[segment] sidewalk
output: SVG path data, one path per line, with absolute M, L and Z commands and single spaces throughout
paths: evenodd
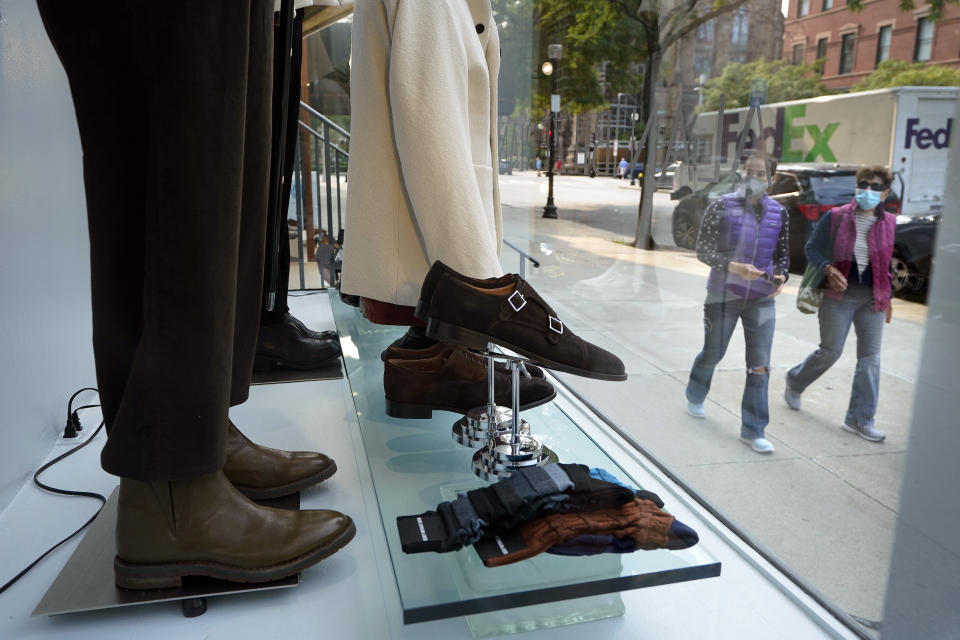
M 616 353 L 625 361 L 630 378 L 624 383 L 601 382 L 563 374 L 563 379 L 637 439 L 718 508 L 848 613 L 876 622 L 881 616 L 926 312 L 925 306 L 896 299 L 893 324 L 885 326 L 878 427 L 888 435 L 884 444 L 869 443 L 840 429 L 847 405 L 856 354 L 853 330 L 839 362 L 803 395 L 803 411 L 791 411 L 783 401 L 784 373 L 816 348 L 819 339 L 817 318 L 799 313 L 794 306 L 799 277 L 793 276 L 778 301 L 770 387 L 770 422 L 766 434 L 778 450 L 763 457 L 739 442 L 740 400 L 745 378 L 743 336 L 738 329 L 714 378 L 705 420 L 696 420 L 685 413 L 684 389 L 692 361 L 702 345 L 702 308 L 707 270 L 691 252 L 674 249 L 638 251 L 625 243 L 636 222 L 635 200 L 619 206 L 607 201 L 609 194 L 639 200 L 639 193 L 613 188 L 617 181 L 565 176 L 558 194 L 559 220 L 542 219 L 539 192 L 524 174 L 501 181 L 504 198 L 504 237 L 535 256 L 543 267 L 527 270 L 527 277 L 569 327 L 584 338 Z M 656 195 L 658 217 L 668 216 L 673 207 L 665 193 Z M 516 271 L 517 255 L 505 246 L 502 260 L 507 270 Z

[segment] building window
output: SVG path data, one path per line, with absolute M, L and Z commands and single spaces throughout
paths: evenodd
M 931 57 L 931 53 L 933 37 L 934 25 L 928 16 L 917 19 L 917 33 L 914 56 L 914 61 L 928 61 Z
M 816 59 L 822 59 L 826 58 L 827 54 L 827 50 L 828 38 L 820 38 L 817 43 L 817 50 Z
M 746 47 L 747 43 L 748 29 L 748 17 L 746 8 L 742 6 L 736 11 L 733 17 L 731 32 L 731 39 L 734 46 Z
M 802 17 L 808 15 L 810 6 L 810 0 L 800 0 L 798 7 L 798 17 Z
M 839 74 L 843 74 L 850 73 L 852 69 L 853 56 L 854 52 L 855 34 L 845 34 L 842 36 L 841 49 L 841 54 L 839 70 Z
M 794 44 L 792 50 L 792 64 L 800 66 L 803 62 L 803 57 L 804 49 L 803 44 Z
M 826 11 L 830 10 L 834 8 L 834 0 L 823 0 L 822 5 L 822 11 Z
M 713 20 L 708 20 L 697 27 L 697 41 L 709 43 L 713 41 L 714 29 L 714 24 Z
M 889 52 L 891 40 L 892 27 L 891 25 L 887 25 L 880 28 L 878 32 L 878 43 L 875 64 L 878 65 L 885 60 L 889 58 Z

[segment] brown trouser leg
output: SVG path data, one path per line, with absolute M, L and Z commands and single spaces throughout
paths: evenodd
M 125 2 L 69 3 L 39 0 L 43 21 L 65 68 L 74 100 L 82 147 L 91 250 L 94 349 L 98 382 L 109 436 L 101 457 L 104 469 L 116 475 L 145 481 L 189 478 L 218 470 L 223 464 L 228 407 L 246 400 L 259 321 L 269 155 L 272 46 L 272 4 L 266 0 L 206 0 L 202 2 Z

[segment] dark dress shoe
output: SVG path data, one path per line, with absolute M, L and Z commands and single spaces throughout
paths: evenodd
M 302 370 L 309 370 L 317 368 L 340 357 L 341 353 L 339 342 L 336 338 L 330 339 L 313 339 L 305 336 L 297 325 L 303 325 L 290 315 L 280 322 L 261 325 L 256 348 L 253 370 L 257 372 L 268 371 L 274 368 L 284 368 Z
M 114 562 L 115 582 L 118 587 L 139 590 L 180 587 L 187 576 L 203 576 L 234 582 L 253 583 L 277 580 L 299 573 L 342 548 L 356 535 L 355 525 L 349 516 L 330 510 L 284 510 L 258 505 L 244 496 L 219 472 L 185 480 L 145 482 L 122 478 L 120 484 L 116 531 L 117 554 Z
M 462 348 L 458 345 L 438 342 L 431 346 L 423 349 L 409 349 L 398 346 L 404 339 L 400 338 L 385 349 L 381 354 L 381 360 L 385 362 L 389 359 L 406 360 L 414 360 L 432 358 L 451 348 Z M 535 365 L 525 364 L 525 368 L 529 378 L 546 378 L 543 370 Z M 495 362 L 495 368 L 497 372 L 509 375 L 509 368 L 503 362 Z M 482 358 L 484 356 L 476 355 Z
M 303 337 L 314 340 L 338 340 L 338 336 L 337 332 L 332 330 L 316 331 L 309 329 L 304 323 L 294 316 L 285 312 L 283 321 L 292 324 L 300 333 Z
M 437 259 L 432 265 L 421 286 L 420 296 L 415 309 L 415 316 L 423 322 L 427 322 L 429 317 L 430 302 L 436 287 L 443 275 L 448 274 L 472 285 L 479 288 L 493 289 L 511 284 L 513 276 L 509 274 L 496 278 L 483 279 L 471 278 L 461 274 Z
M 317 484 L 332 476 L 337 470 L 336 463 L 324 454 L 311 452 L 292 452 L 273 449 L 256 444 L 241 433 L 231 422 L 228 427 L 226 443 L 226 462 L 222 470 L 231 483 L 246 496 L 256 500 L 269 499 L 291 494 Z
M 434 287 L 429 306 L 428 336 L 441 341 L 460 344 L 475 349 L 482 349 L 491 341 L 533 360 L 544 367 L 600 380 L 621 381 L 627 378 L 623 362 L 616 356 L 578 337 L 564 325 L 552 309 L 526 281 L 513 274 L 508 284 L 495 288 L 474 286 L 471 281 L 445 272 Z
M 416 359 L 387 359 L 384 369 L 384 385 L 387 415 L 398 418 L 430 418 L 434 409 L 463 414 L 474 408 L 486 405 L 488 400 L 487 377 L 485 359 L 461 347 L 447 347 L 444 351 L 430 358 Z M 550 401 L 556 396 L 556 391 L 551 383 L 543 378 L 522 377 L 519 382 L 519 409 L 523 410 L 535 407 Z M 510 407 L 511 403 L 511 380 L 509 374 L 497 370 L 495 377 L 495 397 L 497 404 Z

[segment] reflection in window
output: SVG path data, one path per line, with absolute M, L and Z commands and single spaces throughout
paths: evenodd
M 827 54 L 827 50 L 828 38 L 820 38 L 817 43 L 817 50 L 816 59 L 822 59 L 826 58 Z
M 803 58 L 804 48 L 802 44 L 794 44 L 792 51 L 792 64 L 797 65 L 801 65 L 803 62 Z
M 917 33 L 914 57 L 914 61 L 926 61 L 930 60 L 932 46 L 934 25 L 929 17 L 923 17 L 918 19 L 917 24 Z
M 798 8 L 798 17 L 805 16 L 809 14 L 810 0 L 800 0 Z
M 827 11 L 834 8 L 834 0 L 823 0 L 822 5 L 822 11 Z
M 732 44 L 736 46 L 741 46 L 745 47 L 747 43 L 748 29 L 748 17 L 746 8 L 741 6 L 736 12 L 733 17 L 731 32 L 731 36 Z
M 887 25 L 880 28 L 878 32 L 878 41 L 876 59 L 875 63 L 878 65 L 883 61 L 889 58 L 889 54 L 891 39 L 892 25 Z
M 697 40 L 702 42 L 709 43 L 713 41 L 714 31 L 714 23 L 712 19 L 699 25 L 697 29 Z
M 839 74 L 843 74 L 850 73 L 852 69 L 853 53 L 854 53 L 855 35 L 853 34 L 845 34 L 842 36 L 841 49 L 841 54 L 839 70 Z

